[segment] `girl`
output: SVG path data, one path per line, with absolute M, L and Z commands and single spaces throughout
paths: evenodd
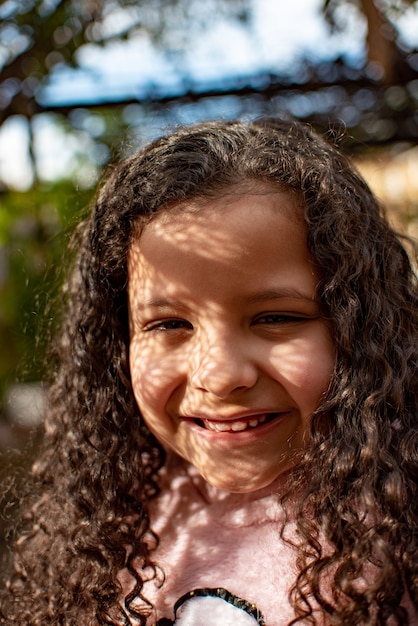
M 81 625 L 109 624 L 246 625 L 332 624 L 337 626 L 418 624 L 417 424 L 415 410 L 416 344 L 416 300 L 413 271 L 401 242 L 386 222 L 373 195 L 344 156 L 305 126 L 267 119 L 251 123 L 205 123 L 162 138 L 115 168 L 100 192 L 91 219 L 82 226 L 76 240 L 77 262 L 65 294 L 66 312 L 61 339 L 55 346 L 59 369 L 49 395 L 44 451 L 33 467 L 35 484 L 15 549 L 15 568 L 1 602 L 3 623 Z

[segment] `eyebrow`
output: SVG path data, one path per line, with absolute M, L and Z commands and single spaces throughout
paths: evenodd
M 283 299 L 294 298 L 307 301 L 314 303 L 317 303 L 316 293 L 314 296 L 292 288 L 286 288 L 288 289 L 270 290 L 254 294 L 244 300 L 250 303 L 254 304 Z M 153 308 L 157 309 L 170 308 L 184 309 L 184 304 L 176 300 L 161 299 L 152 299 L 138 303 L 136 307 L 142 309 Z
M 287 289 L 272 290 L 260 292 L 253 295 L 248 298 L 248 302 L 255 303 L 290 298 L 303 299 L 312 302 L 317 302 L 316 294 L 312 295 L 303 292 L 293 288 L 285 288 Z
M 153 299 L 151 300 L 143 301 L 136 303 L 136 308 L 144 309 L 151 308 L 155 308 L 159 309 L 164 308 L 184 308 L 184 305 L 178 301 L 174 300 L 162 299 Z

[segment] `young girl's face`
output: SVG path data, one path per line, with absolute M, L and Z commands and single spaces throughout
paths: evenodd
M 320 310 L 316 290 L 318 278 L 306 246 L 306 228 L 300 216 L 301 210 L 292 195 L 265 188 L 251 193 L 239 191 L 204 204 L 194 203 L 163 212 L 147 225 L 131 247 L 129 258 L 130 358 L 133 389 L 139 408 L 149 428 L 163 445 L 194 465 L 205 479 L 214 486 L 234 492 L 246 492 L 265 487 L 297 462 L 300 452 L 309 445 L 309 422 L 329 384 L 333 369 L 334 351 L 328 325 Z

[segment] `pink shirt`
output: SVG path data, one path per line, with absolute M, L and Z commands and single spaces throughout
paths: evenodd
M 286 626 L 295 615 L 288 598 L 289 591 L 296 578 L 295 550 L 279 536 L 284 522 L 284 512 L 279 502 L 283 479 L 279 479 L 266 489 L 246 494 L 232 494 L 209 486 L 193 467 L 176 459 L 169 460 L 164 469 L 160 495 L 150 504 L 151 528 L 158 534 L 159 544 L 152 557 L 161 569 L 158 576 L 145 582 L 142 594 L 153 606 L 147 624 L 186 626 Z M 286 523 L 286 537 L 296 540 L 295 523 L 288 519 Z M 418 626 L 418 620 L 407 598 L 405 604 L 414 616 L 410 626 Z M 121 577 L 125 591 L 129 586 L 129 576 L 126 571 Z M 325 624 L 319 612 L 316 616 L 318 626 Z M 141 570 L 142 577 L 148 573 Z
M 264 623 L 268 626 L 286 626 L 294 615 L 288 599 L 288 591 L 295 578 L 295 558 L 293 550 L 279 536 L 284 517 L 277 492 L 279 484 L 248 494 L 233 494 L 216 489 L 207 484 L 192 466 L 172 461 L 166 466 L 161 495 L 151 503 L 151 525 L 161 541 L 153 557 L 164 572 L 165 582 L 161 588 L 161 578 L 144 583 L 143 594 L 155 607 L 149 622 L 153 624 L 166 617 L 181 626 L 242 625 L 253 626 Z M 175 621 L 174 606 L 178 600 L 188 594 L 192 597 L 183 600 L 177 611 Z M 293 524 L 289 523 L 286 532 L 293 532 Z M 203 592 L 188 593 L 203 589 L 212 590 Z

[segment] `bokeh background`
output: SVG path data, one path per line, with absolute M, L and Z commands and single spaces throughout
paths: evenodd
M 305 120 L 321 131 L 330 132 L 354 159 L 379 197 L 384 201 L 397 228 L 416 237 L 418 229 L 418 0 L 152 0 L 0 0 L 0 479 L 3 493 L 11 473 L 22 481 L 36 444 L 43 411 L 44 350 L 59 311 L 59 284 L 67 264 L 65 251 L 71 232 L 88 206 L 100 176 L 108 164 L 178 124 L 216 118 L 253 118 L 266 113 Z M 7 521 L 13 520 L 14 500 L 9 490 L 0 503 L 0 536 Z

